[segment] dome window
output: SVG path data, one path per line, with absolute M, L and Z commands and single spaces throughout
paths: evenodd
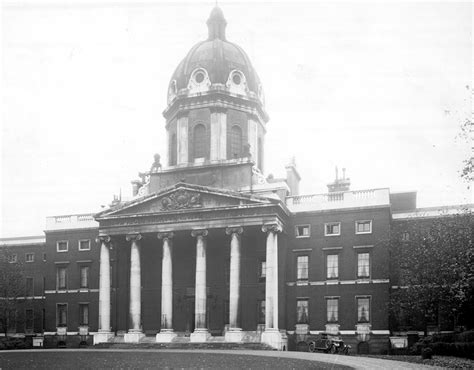
M 188 84 L 188 88 L 190 93 L 200 93 L 204 92 L 208 90 L 211 84 L 208 73 L 207 72 L 204 68 L 197 68 L 191 73 L 191 77 Z
M 195 75 L 194 77 L 195 81 L 199 84 L 203 82 L 205 78 L 205 76 L 203 72 L 202 71 L 198 71 Z
M 237 70 L 233 70 L 229 75 L 226 85 L 230 92 L 232 92 L 241 95 L 247 95 L 248 91 L 248 90 L 247 84 L 245 76 L 241 71 Z
M 241 78 L 240 74 L 238 73 L 234 73 L 232 77 L 232 80 L 234 84 L 239 85 L 240 85 L 242 79 Z

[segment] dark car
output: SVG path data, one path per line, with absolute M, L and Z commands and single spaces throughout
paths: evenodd
M 345 345 L 343 341 L 339 336 L 323 332 L 319 334 L 315 335 L 310 334 L 306 335 L 304 341 L 299 343 L 298 346 L 300 348 L 307 348 L 309 352 L 322 351 L 326 353 L 336 353 L 349 354 L 350 348 L 352 348 L 348 345 Z

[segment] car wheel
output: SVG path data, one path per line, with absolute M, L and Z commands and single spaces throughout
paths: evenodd
M 309 352 L 315 352 L 316 350 L 316 346 L 314 342 L 310 342 L 309 345 Z
M 337 349 L 333 344 L 330 349 L 330 353 L 333 354 L 337 353 Z

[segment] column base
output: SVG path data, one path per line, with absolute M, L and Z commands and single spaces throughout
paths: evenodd
M 171 329 L 164 329 L 157 333 L 156 336 L 156 342 L 159 343 L 170 343 L 178 335 Z
M 112 340 L 115 336 L 113 332 L 101 332 L 99 331 L 93 335 L 93 345 L 95 345 L 101 343 L 106 343 Z
M 229 329 L 225 334 L 225 342 L 243 342 L 244 333 L 243 332 L 241 328 L 229 328 Z
M 145 337 L 145 334 L 139 331 L 133 331 L 126 333 L 124 336 L 124 342 L 127 343 L 139 343 L 141 339 Z
M 209 329 L 203 328 L 199 328 L 201 329 L 195 329 L 195 331 L 194 332 L 190 334 L 190 342 L 207 342 L 207 341 L 211 336 L 211 335 L 208 330 Z
M 262 333 L 261 338 L 261 342 L 266 344 L 278 350 L 286 350 L 287 348 L 287 341 L 282 335 L 278 329 L 267 329 Z

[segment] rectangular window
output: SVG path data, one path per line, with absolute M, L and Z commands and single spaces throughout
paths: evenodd
M 370 320 L 370 297 L 357 297 L 357 305 L 358 309 L 357 313 L 358 323 L 368 323 Z
M 68 250 L 68 241 L 58 241 L 57 244 L 57 252 L 67 252 Z
M 266 301 L 264 300 L 260 300 L 258 303 L 258 320 L 259 324 L 265 324 L 265 317 L 266 305 Z
M 27 277 L 26 280 L 25 292 L 25 296 L 30 297 L 34 296 L 34 279 L 31 277 Z
M 365 220 L 363 221 L 356 221 L 355 224 L 355 230 L 356 234 L 368 234 L 372 233 L 372 221 L 370 220 Z
M 89 304 L 79 304 L 79 317 L 80 325 L 89 325 Z
M 298 256 L 297 259 L 297 279 L 300 280 L 308 280 L 308 275 L 309 257 L 307 256 Z
M 339 299 L 337 298 L 328 298 L 327 300 L 326 298 L 327 306 L 327 322 L 330 323 L 334 323 L 338 322 L 338 305 Z
M 67 326 L 67 304 L 57 304 L 57 326 Z
M 266 261 L 260 261 L 260 265 L 259 276 L 260 279 L 264 279 L 266 276 Z
M 80 288 L 88 288 L 89 286 L 89 266 L 81 266 L 80 269 Z
M 370 276 L 370 254 L 368 253 L 358 253 L 358 257 L 357 276 L 359 278 L 369 278 Z
M 17 261 L 17 254 L 9 254 L 8 257 L 8 262 L 11 263 L 16 263 Z
M 34 313 L 33 309 L 26 309 L 25 312 L 25 331 L 28 332 L 32 332 L 34 328 Z
M 339 222 L 332 222 L 330 223 L 325 223 L 325 236 L 337 236 L 341 234 L 341 223 Z
M 308 300 L 306 299 L 300 299 L 302 300 L 297 300 L 297 305 L 296 309 L 297 315 L 297 323 L 301 324 L 305 324 L 309 323 L 309 317 Z
M 67 268 L 65 267 L 57 267 L 57 290 L 62 290 L 67 289 Z
M 296 237 L 298 238 L 302 238 L 309 237 L 310 235 L 310 225 L 299 225 L 295 226 Z
M 79 240 L 79 250 L 81 251 L 85 251 L 90 250 L 90 240 Z
M 25 256 L 25 262 L 29 263 L 34 262 L 34 253 L 26 253 Z
M 331 255 L 327 255 L 327 279 L 337 279 L 338 277 L 338 265 L 339 255 L 337 254 L 329 254 Z

